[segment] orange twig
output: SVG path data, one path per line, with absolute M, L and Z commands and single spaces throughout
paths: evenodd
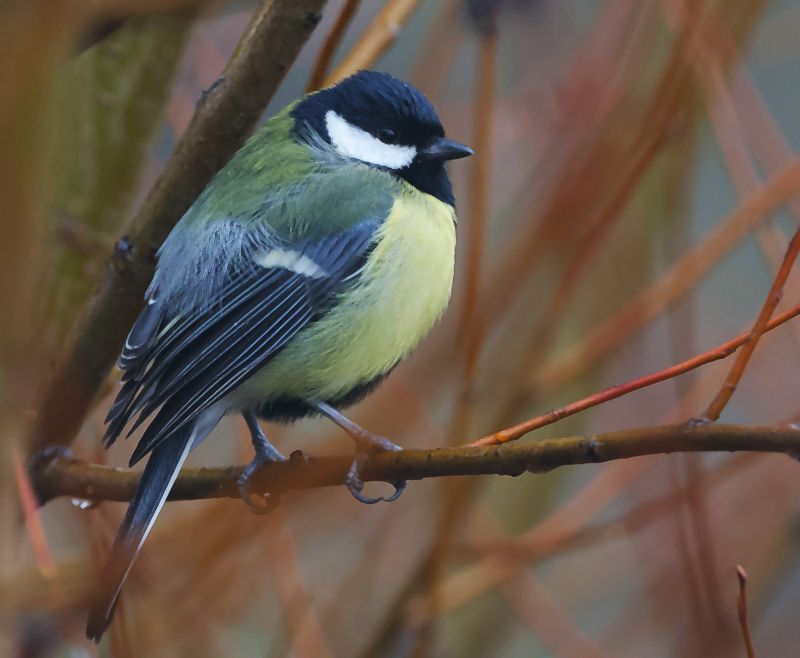
M 713 265 L 733 249 L 745 235 L 763 221 L 768 213 L 800 192 L 800 158 L 796 158 L 765 182 L 763 186 L 745 201 L 731 214 L 704 240 L 692 249 L 651 286 L 635 297 L 618 313 L 589 334 L 582 342 L 543 366 L 532 380 L 532 387 L 552 390 L 577 375 L 618 346 L 679 299 L 710 271 Z
M 628 536 L 658 519 L 662 519 L 667 510 L 682 500 L 695 485 L 708 490 L 731 478 L 743 468 L 751 464 L 758 455 L 743 454 L 722 463 L 698 475 L 681 487 L 651 499 L 618 517 L 594 524 L 587 523 L 615 503 L 628 486 L 648 472 L 653 462 L 618 464 L 625 469 L 617 471 L 624 479 L 617 488 L 614 474 L 599 476 L 563 507 L 556 509 L 541 523 L 534 526 L 522 535 L 506 541 L 469 546 L 483 556 L 450 576 L 441 586 L 439 615 L 451 614 L 487 592 L 515 578 L 523 571 L 554 555 L 608 541 L 621 534 Z M 408 617 L 411 624 L 420 623 L 425 614 L 423 603 L 415 599 L 408 608 Z M 596 492 L 603 497 L 598 503 L 591 495 Z M 585 504 L 591 510 L 586 512 L 580 507 Z
M 662 521 L 671 509 L 683 503 L 694 487 L 708 492 L 749 468 L 759 464 L 766 455 L 754 454 L 738 454 L 688 476 L 683 483 L 670 483 L 670 488 L 664 492 L 646 499 L 617 516 L 593 523 L 571 524 L 560 531 L 551 531 L 544 535 L 536 534 L 536 525 L 521 536 L 510 536 L 498 541 L 466 542 L 466 548 L 484 558 L 453 575 L 452 581 L 473 570 L 478 573 L 486 556 L 499 556 L 516 563 L 517 571 L 538 565 L 547 557 L 561 555 L 569 551 L 587 548 L 611 540 L 623 534 L 629 536 L 645 528 L 652 523 Z M 614 499 L 609 499 L 601 508 L 606 511 L 612 502 L 617 502 L 622 495 L 631 491 L 624 487 Z M 657 460 L 651 460 L 634 481 L 653 471 L 648 467 L 657 464 Z
M 520 575 L 519 579 L 506 585 L 502 591 L 511 607 L 523 623 L 540 642 L 547 647 L 555 658 L 603 658 L 603 654 L 594 646 L 580 628 L 574 619 L 555 598 L 547 588 L 529 571 Z
M 473 135 L 473 146 L 481 156 L 473 160 L 470 172 L 466 280 L 463 293 L 463 303 L 459 326 L 463 352 L 463 377 L 458 388 L 458 402 L 453 415 L 448 444 L 455 445 L 463 441 L 472 419 L 472 400 L 479 359 L 485 335 L 483 318 L 475 312 L 478 306 L 479 286 L 483 270 L 484 249 L 489 212 L 492 128 L 496 99 L 497 53 L 497 29 L 491 25 L 481 31 L 477 65 L 478 73 L 474 88 L 475 104 Z M 476 490 L 475 482 L 455 482 L 445 484 L 436 536 L 430 548 L 425 577 L 421 581 L 423 587 L 437 592 L 436 586 L 443 575 L 445 560 L 452 547 L 452 541 Z M 434 643 L 434 626 L 432 622 L 420 627 L 411 656 L 415 658 L 431 655 Z M 431 621 L 436 618 L 437 596 L 428 597 Z
M 741 197 L 751 194 L 758 188 L 760 177 L 756 168 L 751 160 L 744 129 L 741 124 L 738 108 L 725 81 L 723 66 L 719 60 L 729 56 L 733 49 L 730 35 L 723 33 L 721 26 L 715 26 L 716 33 L 709 32 L 697 46 L 697 55 L 693 60 L 701 86 L 705 92 L 708 111 L 715 134 L 729 174 Z M 757 103 L 758 115 L 749 122 L 758 134 L 770 135 L 769 143 L 762 145 L 759 139 L 751 145 L 774 162 L 789 159 L 791 152 L 779 128 L 775 123 L 766 107 Z M 779 226 L 772 222 L 768 222 L 757 228 L 756 238 L 764 256 L 773 271 L 773 277 L 777 274 L 787 247 L 787 240 Z M 741 90 L 752 100 L 761 99 L 744 77 Z M 706 47 L 706 41 L 716 41 L 725 44 L 714 51 Z M 795 216 L 800 218 L 800 207 L 796 204 L 789 204 L 789 208 Z M 798 293 L 797 287 L 786 282 L 789 294 Z M 795 327 L 795 336 L 800 338 L 799 328 Z
M 595 517 L 617 500 L 620 493 L 647 470 L 651 462 L 647 460 L 612 465 L 587 483 L 571 498 L 514 541 L 520 550 L 525 552 L 525 560 L 512 561 L 505 558 L 511 551 L 505 551 L 503 555 L 489 554 L 452 575 L 431 594 L 439 597 L 440 603 L 438 614 L 445 614 L 512 578 L 532 560 L 534 556 L 547 555 L 560 549 Z M 409 604 L 408 616 L 412 625 L 421 622 L 431 609 L 426 600 L 416 599 Z
M 464 343 L 467 366 L 467 378 L 471 378 L 481 341 L 482 331 L 479 320 L 475 313 L 483 267 L 484 246 L 489 213 L 492 129 L 495 106 L 497 66 L 497 30 L 491 30 L 482 36 L 479 43 L 478 72 L 475 90 L 475 110 L 473 140 L 473 147 L 479 155 L 473 159 L 469 177 L 468 203 L 469 217 L 467 248 L 467 263 L 462 306 L 459 328 Z
M 776 276 L 758 317 L 751 331 L 744 342 L 743 348 L 737 357 L 723 385 L 703 415 L 709 420 L 716 421 L 734 393 L 743 375 L 761 337 L 768 329 L 770 319 L 780 301 L 785 283 L 797 257 L 800 252 L 800 228 L 795 233 L 790 242 L 782 264 Z
M 50 549 L 41 519 L 38 513 L 39 504 L 31 482 L 20 455 L 16 448 L 12 446 L 11 453 L 16 483 L 28 535 L 39 572 L 48 581 L 52 597 L 60 602 L 64 601 L 64 593 L 53 579 L 57 573 L 56 564 Z
M 644 143 L 630 167 L 625 173 L 611 197 L 585 235 L 551 296 L 544 313 L 544 321 L 534 341 L 535 354 L 540 354 L 550 345 L 560 322 L 564 319 L 565 311 L 572 300 L 575 292 L 582 281 L 581 276 L 608 239 L 612 230 L 621 218 L 626 206 L 640 185 L 642 180 L 649 171 L 664 143 L 665 130 L 646 135 Z
M 518 206 L 525 209 L 520 219 L 524 232 L 514 234 L 513 239 L 503 251 L 505 257 L 497 262 L 485 286 L 488 317 L 501 317 L 516 300 L 522 288 L 542 261 L 541 255 L 552 245 L 557 224 L 563 231 L 565 223 L 574 223 L 570 218 L 593 216 L 598 199 L 606 196 L 597 188 L 576 196 L 573 191 L 579 188 L 584 190 L 596 180 L 598 163 L 616 159 L 626 163 L 629 156 L 611 149 L 607 141 L 598 136 L 611 132 L 616 125 L 610 117 L 627 112 L 623 80 L 633 72 L 626 65 L 633 60 L 628 54 L 636 51 L 641 35 L 645 31 L 647 11 L 635 11 L 636 4 L 626 0 L 604 3 L 602 16 L 597 23 L 597 27 L 587 38 L 584 46 L 575 57 L 575 63 L 566 77 L 562 93 L 579 98 L 583 87 L 589 80 L 593 87 L 604 92 L 593 104 L 592 112 L 577 119 L 567 112 L 561 119 L 560 134 L 544 150 L 535 169 L 553 185 L 541 207 L 529 195 L 530 181 L 540 176 L 529 177 L 520 195 L 528 198 Z M 532 215 L 527 208 L 533 203 L 538 209 Z M 655 104 L 661 103 L 661 92 L 657 90 Z M 613 68 L 604 67 L 603 62 L 614 62 Z M 561 163 L 554 167 L 551 162 Z M 632 18 L 634 27 L 629 27 Z
M 463 441 L 470 421 L 471 400 L 479 358 L 485 336 L 485 327 L 481 315 L 476 313 L 480 292 L 479 288 L 484 268 L 484 257 L 486 234 L 489 215 L 492 131 L 495 106 L 497 67 L 497 33 L 495 29 L 490 29 L 481 35 L 479 43 L 478 74 L 475 86 L 475 111 L 473 133 L 473 146 L 480 155 L 473 160 L 469 175 L 469 184 L 467 248 L 462 307 L 459 322 L 459 337 L 463 351 L 463 379 L 449 440 L 454 444 Z
M 711 362 L 725 358 L 752 340 L 752 332 L 745 332 L 712 349 L 677 364 L 617 386 L 613 386 L 569 404 L 555 409 L 511 427 L 480 438 L 468 445 L 477 446 L 497 445 L 515 440 L 534 430 L 553 423 L 579 412 L 617 398 L 634 391 L 677 376 Z M 761 333 L 771 330 L 800 314 L 800 303 L 769 321 L 769 316 Z
M 323 86 L 332 85 L 360 69 L 369 67 L 393 42 L 402 27 L 419 4 L 419 0 L 389 0 L 367 29 L 363 33 L 360 39 L 342 61 L 326 79 Z
M 333 26 L 327 35 L 321 47 L 306 88 L 307 93 L 318 89 L 322 86 L 329 69 L 331 61 L 340 43 L 360 4 L 360 0 L 346 0 Z
M 276 544 L 274 574 L 276 585 L 291 625 L 291 653 L 299 658 L 316 658 L 333 656 L 327 646 L 322 628 L 312 600 L 304 581 L 298 557 L 298 551 L 294 536 L 289 526 L 284 510 L 279 508 L 275 510 Z
M 615 495 L 606 498 L 606 491 L 593 486 L 584 490 L 564 508 L 556 509 L 541 525 L 536 525 L 519 537 L 500 542 L 470 545 L 481 557 L 472 564 L 451 575 L 442 586 L 440 614 L 450 614 L 487 592 L 519 576 L 520 572 L 531 568 L 551 557 L 606 542 L 622 535 L 628 536 L 663 518 L 670 508 L 682 501 L 692 487 L 697 486 L 707 491 L 730 479 L 744 468 L 756 463 L 761 455 L 742 454 L 716 465 L 707 471 L 693 476 L 691 480 L 682 486 L 650 499 L 620 516 L 594 524 L 587 522 L 619 499 L 619 495 L 632 482 L 651 470 L 652 461 L 635 470 L 620 471 L 627 480 Z M 425 614 L 421 601 L 416 600 L 409 606 L 408 615 L 411 624 L 419 623 Z M 580 509 L 581 518 L 574 521 L 568 508 L 574 508 L 582 502 L 588 502 L 593 511 L 584 515 Z M 598 490 L 605 498 L 596 505 L 591 497 L 592 490 Z
M 16 483 L 24 516 L 26 526 L 38 568 L 42 575 L 49 578 L 55 575 L 56 569 L 55 562 L 50 551 L 45 532 L 38 514 L 38 502 L 29 478 L 18 451 L 12 447 L 11 453 Z
M 714 89 L 715 98 L 709 101 L 709 113 L 714 131 L 729 174 L 741 197 L 751 193 L 758 187 L 760 180 L 755 166 L 750 158 L 736 108 L 724 83 L 719 68 L 709 64 L 711 71 L 708 76 Z M 776 275 L 787 247 L 787 240 L 779 226 L 773 222 L 768 222 L 757 228 L 756 237 L 761 250 L 774 275 Z M 798 209 L 790 203 L 789 208 L 799 218 Z M 788 293 L 797 292 L 790 287 L 787 281 Z M 783 139 L 778 131 L 777 138 Z
M 755 658 L 755 654 L 753 646 L 748 622 L 747 601 L 746 589 L 747 577 L 747 573 L 741 565 L 737 565 L 736 569 L 739 586 L 739 594 L 737 602 L 737 608 L 738 616 L 744 640 L 748 658 Z
M 437 105 L 445 86 L 443 82 L 447 73 L 451 71 L 462 42 L 465 37 L 464 21 L 459 20 L 462 9 L 463 0 L 448 0 L 441 8 L 437 16 L 429 25 L 424 39 L 416 51 L 415 62 L 408 77 L 420 89 Z

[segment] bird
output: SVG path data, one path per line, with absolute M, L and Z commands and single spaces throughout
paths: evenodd
M 287 424 L 314 415 L 329 418 L 355 440 L 355 455 L 345 484 L 354 497 L 364 503 L 396 500 L 406 483 L 397 482 L 392 496 L 370 499 L 362 491 L 361 471 L 370 454 L 401 447 L 351 421 L 340 411 L 365 397 L 414 349 L 442 316 L 450 299 L 454 275 L 456 232 L 455 195 L 444 163 L 474 154 L 468 146 L 448 138 L 432 104 L 417 88 L 386 73 L 362 70 L 327 88 L 303 96 L 264 122 L 215 176 L 169 234 L 157 254 L 157 263 L 141 312 L 130 329 L 119 359 L 123 382 L 107 416 L 104 443 L 109 448 L 128 426 L 128 436 L 147 422 L 128 466 L 149 457 L 102 573 L 99 590 L 88 616 L 87 637 L 98 642 L 111 621 L 123 585 L 190 450 L 204 440 L 225 415 L 241 414 L 249 430 L 256 455 L 236 482 L 242 498 L 257 511 L 266 511 L 265 499 L 251 489 L 252 478 L 265 464 L 284 460 L 260 428 L 259 419 Z

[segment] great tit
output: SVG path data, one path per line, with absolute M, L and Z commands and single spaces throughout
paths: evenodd
M 338 411 L 367 395 L 421 340 L 444 312 L 450 297 L 454 271 L 455 227 L 454 195 L 443 163 L 473 154 L 469 147 L 448 139 L 433 107 L 419 90 L 382 72 L 362 71 L 332 87 L 304 96 L 267 121 L 217 174 L 164 241 L 143 310 L 131 329 L 119 360 L 123 384 L 108 414 L 104 444 L 109 447 L 135 417 L 130 433 L 150 418 L 129 462 L 131 466 L 150 455 L 103 574 L 101 591 L 88 619 L 87 636 L 98 641 L 110 621 L 124 581 L 190 450 L 204 440 L 225 414 L 242 414 L 251 434 L 256 455 L 237 482 L 243 498 L 254 506 L 265 501 L 249 491 L 249 479 L 266 463 L 284 459 L 263 434 L 257 419 L 287 422 L 318 413 L 336 423 L 356 441 L 356 456 L 346 481 L 350 491 L 360 502 L 378 502 L 363 495 L 360 468 L 369 452 L 400 449 L 395 444 L 356 425 Z M 396 483 L 393 501 L 406 484 Z

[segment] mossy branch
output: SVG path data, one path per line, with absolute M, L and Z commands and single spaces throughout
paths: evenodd
M 407 450 L 376 455 L 368 463 L 364 473 L 364 480 L 389 482 L 449 476 L 512 475 L 546 472 L 563 466 L 597 463 L 646 455 L 683 452 L 742 451 L 783 453 L 793 457 L 800 454 L 800 429 L 793 426 L 749 426 L 687 423 L 683 424 L 633 429 L 599 434 L 540 440 L 519 444 L 481 447 L 469 446 L 424 450 Z M 133 495 L 139 475 L 129 471 L 96 465 L 54 454 L 40 459 L 32 465 L 31 480 L 42 503 L 61 496 L 103 501 L 127 501 Z M 297 450 L 288 462 L 266 466 L 254 480 L 255 490 L 265 494 L 343 484 L 351 457 L 306 458 Z M 186 469 L 178 478 L 170 496 L 171 500 L 237 497 L 236 479 L 242 471 L 241 467 Z
M 174 152 L 108 262 L 102 277 L 72 333 L 72 338 L 48 379 L 37 408 L 30 435 L 31 446 L 35 449 L 51 444 L 69 444 L 75 436 L 121 348 L 125 336 L 142 304 L 145 290 L 153 274 L 156 252 L 166 236 L 212 178 L 247 138 L 305 42 L 319 21 L 325 0 L 265 0 L 259 8 L 219 80 L 202 98 L 189 125 L 178 143 Z

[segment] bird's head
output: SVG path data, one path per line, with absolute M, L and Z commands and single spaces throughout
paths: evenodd
M 443 166 L 446 161 L 472 155 L 473 149 L 445 137 L 444 129 L 432 105 L 422 93 L 409 84 L 384 73 L 361 71 L 334 86 L 309 95 L 297 103 L 291 113 L 295 121 L 295 131 L 302 138 L 315 133 L 340 155 L 390 172 L 409 182 L 422 191 L 453 205 L 453 198 L 449 180 Z

